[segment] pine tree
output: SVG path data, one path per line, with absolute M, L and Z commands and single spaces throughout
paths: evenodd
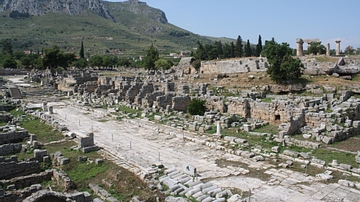
M 235 57 L 242 57 L 244 55 L 243 48 L 242 40 L 240 34 L 237 39 L 237 41 L 235 47 L 235 52 L 234 50 Z
M 262 51 L 262 44 L 261 35 L 259 35 L 257 47 L 256 45 L 256 55 L 257 57 L 260 56 L 260 55 Z
M 80 53 L 80 58 L 85 58 L 84 52 L 83 41 L 81 43 L 81 47 L 80 51 L 79 55 Z

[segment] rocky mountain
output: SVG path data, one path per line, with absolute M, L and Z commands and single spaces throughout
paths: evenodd
M 61 13 L 65 13 L 69 15 L 78 15 L 82 13 L 87 10 L 90 10 L 99 15 L 105 18 L 114 20 L 113 18 L 101 0 L 75 0 L 77 1 L 71 0 L 2 0 L 0 3 L 1 5 L 2 3 L 3 11 L 11 10 L 9 11 L 16 11 L 20 13 L 25 13 L 31 15 L 44 15 L 49 12 Z
M 88 48 L 87 50 L 90 54 L 109 53 L 114 53 L 128 55 L 140 55 L 152 44 L 156 45 L 159 50 L 167 53 L 174 52 L 179 52 L 183 50 L 193 50 L 197 41 L 203 43 L 212 43 L 214 39 L 210 39 L 190 32 L 169 23 L 164 12 L 159 9 L 150 7 L 144 2 L 136 0 L 130 0 L 122 2 L 110 2 L 98 0 L 0 0 L 0 36 L 11 40 L 14 49 L 21 50 L 27 49 L 38 50 L 56 45 L 69 51 L 73 51 L 78 49 L 82 40 Z

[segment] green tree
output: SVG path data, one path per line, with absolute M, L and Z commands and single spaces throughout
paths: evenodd
M 11 55 L 7 54 L 6 54 L 2 56 L 1 60 L 1 64 L 4 68 L 8 68 L 15 69 L 17 68 L 17 64 L 15 60 Z
M 152 44 L 148 50 L 146 52 L 146 56 L 144 58 L 143 64 L 146 69 L 149 70 L 155 70 L 155 63 L 159 58 L 159 53 L 157 49 L 155 48 L 153 44 Z
M 97 55 L 92 56 L 89 60 L 89 65 L 94 68 L 96 67 L 99 68 L 102 66 L 103 62 L 102 57 Z
M 360 48 L 357 48 L 356 53 L 358 55 L 360 55 Z
M 354 55 L 355 53 L 355 48 L 354 50 L 353 46 L 347 46 L 345 49 L 344 53 L 347 55 Z
M 223 46 L 221 42 L 222 41 L 215 41 L 214 43 L 214 47 L 216 51 L 216 58 L 223 58 Z
M 249 41 L 248 39 L 245 47 L 245 57 L 249 57 L 252 56 L 252 49 Z
M 106 56 L 102 56 L 102 66 L 107 68 L 111 67 L 109 68 L 113 68 L 117 63 L 117 57 L 109 55 L 104 55 Z
M 195 58 L 199 60 L 205 60 L 206 58 L 206 56 L 204 46 L 199 42 L 201 41 L 197 41 L 197 49 L 195 53 Z
M 85 69 L 87 66 L 88 65 L 86 59 L 84 58 L 80 58 L 76 60 L 73 62 L 73 64 L 74 66 L 79 69 Z
M 243 49 L 243 45 L 241 36 L 239 35 L 236 42 L 234 54 L 235 54 L 235 57 L 243 57 L 244 54 Z
M 292 50 L 287 43 L 282 43 L 281 45 L 277 43 L 273 40 L 269 41 L 266 41 L 262 54 L 267 58 L 269 65 L 267 72 L 270 75 L 271 79 L 277 83 L 287 83 L 288 81 L 292 81 L 302 76 L 303 65 L 299 59 L 295 59 L 291 56 Z
M 190 101 L 188 105 L 188 109 L 187 107 L 188 112 L 192 115 L 204 115 L 205 111 L 206 111 L 206 107 L 205 105 L 206 101 L 204 100 L 202 100 L 195 98 L 191 100 Z
M 313 55 L 321 54 L 325 54 L 326 52 L 326 48 L 325 46 L 320 43 L 322 42 L 312 42 L 310 47 L 308 49 L 308 51 L 307 49 L 308 54 L 315 54 Z
M 50 72 L 51 71 L 53 75 L 56 72 L 54 71 L 57 67 L 61 66 L 60 67 L 66 68 L 75 61 L 75 54 L 73 53 L 65 53 L 61 51 L 60 50 L 57 46 L 53 46 L 53 47 L 49 49 L 45 49 L 45 55 L 43 58 L 43 66 L 46 67 L 50 68 Z
M 13 56 L 15 60 L 19 60 L 26 55 L 23 51 L 14 51 L 13 54 Z
M 81 58 L 85 58 L 84 50 L 83 41 L 81 43 L 81 48 L 79 53 L 80 57 Z
M 131 61 L 127 58 L 119 58 L 117 61 L 117 66 L 129 67 L 131 65 Z
M 261 35 L 259 35 L 258 42 L 258 44 L 256 46 L 256 52 L 255 56 L 259 57 L 262 51 L 263 46 L 262 48 L 262 42 Z
M 29 54 L 27 55 L 26 55 L 20 58 L 20 60 L 21 64 L 25 66 L 27 68 L 32 68 L 37 65 L 37 61 L 39 57 L 41 59 L 39 55 L 35 54 Z
M 232 58 L 232 52 L 231 47 L 232 49 L 231 45 L 230 45 L 227 43 L 225 43 L 223 47 L 223 57 L 226 58 Z
M 155 63 L 156 70 L 157 69 L 161 69 L 165 70 L 170 69 L 173 65 L 172 61 L 164 59 L 160 58 L 162 59 L 158 59 Z
M 11 43 L 9 39 L 3 39 L 1 43 L 2 47 L 2 54 L 5 55 L 7 54 L 11 56 L 13 55 L 13 52 Z

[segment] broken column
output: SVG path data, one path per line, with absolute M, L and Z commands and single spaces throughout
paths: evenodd
M 297 47 L 297 56 L 304 56 L 303 49 L 303 45 L 304 41 L 300 38 L 298 38 L 296 39 Z
M 43 111 L 45 112 L 49 111 L 48 110 L 47 102 L 44 102 L 43 105 Z
M 334 42 L 336 42 L 336 54 L 337 56 L 340 55 L 340 42 L 342 41 L 338 40 Z
M 330 56 L 330 43 L 328 43 L 326 49 L 326 55 L 329 56 Z
M 217 128 L 216 135 L 221 136 L 221 128 L 219 120 L 217 123 Z

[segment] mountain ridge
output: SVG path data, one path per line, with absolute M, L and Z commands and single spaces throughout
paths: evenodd
M 75 3 L 69 0 L 0 0 L 0 34 L 3 38 L 7 38 L 11 40 L 15 49 L 22 50 L 26 49 L 39 50 L 55 45 L 68 51 L 73 51 L 80 48 L 80 41 L 84 41 L 87 51 L 91 54 L 99 54 L 111 52 L 111 50 L 126 55 L 141 55 L 152 43 L 165 54 L 171 52 L 179 52 L 185 50 L 191 50 L 196 47 L 196 42 L 199 41 L 204 44 L 213 42 L 215 38 L 210 38 L 198 35 L 169 23 L 164 12 L 159 9 L 150 7 L 144 2 L 133 0 L 122 2 L 112 2 L 96 0 L 79 0 Z M 30 15 L 20 15 L 26 13 Z M 37 6 L 35 2 L 39 2 Z

